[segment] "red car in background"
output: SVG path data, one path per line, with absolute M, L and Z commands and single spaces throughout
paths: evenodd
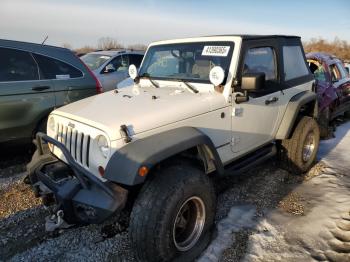
M 316 82 L 316 89 L 318 97 L 319 107 L 319 122 L 321 134 L 321 137 L 325 138 L 329 136 L 333 130 L 330 124 L 337 116 L 345 114 L 350 115 L 350 79 L 349 74 L 341 60 L 334 56 L 324 53 L 317 52 L 319 53 L 308 53 L 306 56 L 311 72 L 314 74 Z

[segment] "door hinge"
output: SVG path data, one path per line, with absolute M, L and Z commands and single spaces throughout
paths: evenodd
M 232 114 L 230 115 L 238 117 L 243 115 L 243 108 L 239 107 L 233 107 L 232 110 Z

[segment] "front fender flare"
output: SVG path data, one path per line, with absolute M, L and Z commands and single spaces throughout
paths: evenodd
M 216 170 L 220 173 L 224 172 L 223 165 L 214 145 L 209 137 L 196 128 L 190 127 L 180 127 L 152 135 L 132 142 L 126 145 L 114 153 L 111 157 L 106 167 L 104 176 L 107 180 L 122 184 L 131 186 L 143 183 L 146 178 L 138 175 L 138 171 L 141 166 L 145 166 L 150 169 L 159 162 L 186 150 L 200 145 L 204 145 L 208 147 L 211 152 Z

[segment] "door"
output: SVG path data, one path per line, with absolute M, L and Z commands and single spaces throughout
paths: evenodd
M 331 79 L 333 87 L 335 90 L 338 97 L 339 101 L 340 104 L 344 104 L 350 101 L 350 78 L 349 78 L 345 68 L 344 67 L 340 62 L 338 62 L 333 64 L 329 65 L 329 69 L 331 74 Z
M 241 76 L 247 73 L 265 73 L 265 85 L 264 89 L 258 92 L 249 92 L 249 101 L 238 104 L 233 99 L 232 114 L 232 139 L 231 144 L 233 152 L 242 154 L 249 151 L 272 140 L 275 131 L 279 116 L 279 107 L 281 103 L 279 86 L 277 65 L 276 48 L 268 46 L 251 46 L 244 51 Z M 233 98 L 240 93 L 234 89 Z
M 31 138 L 34 130 L 42 119 L 49 113 L 54 106 L 54 96 L 52 84 L 51 80 L 41 80 L 37 64 L 29 52 L 7 48 L 0 48 L 0 138 L 0 142 L 25 138 Z
M 99 78 L 104 89 L 106 91 L 112 90 L 116 88 L 116 84 L 120 82 L 128 77 L 128 74 L 129 60 L 127 55 L 119 55 L 116 57 L 104 67 L 100 74 L 100 78 Z
M 41 78 L 52 81 L 55 93 L 55 107 L 59 107 L 70 103 L 97 93 L 95 87 L 91 86 L 91 81 L 89 81 L 84 77 L 82 72 L 78 69 L 69 64 L 54 58 L 41 55 L 37 54 L 33 54 L 33 55 L 39 66 Z

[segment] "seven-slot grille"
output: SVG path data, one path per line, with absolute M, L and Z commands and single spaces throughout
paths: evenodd
M 75 160 L 85 166 L 89 167 L 89 160 L 90 140 L 91 140 L 90 136 L 79 132 L 73 128 L 68 126 L 64 126 L 63 124 L 57 124 L 56 140 L 64 144 Z

